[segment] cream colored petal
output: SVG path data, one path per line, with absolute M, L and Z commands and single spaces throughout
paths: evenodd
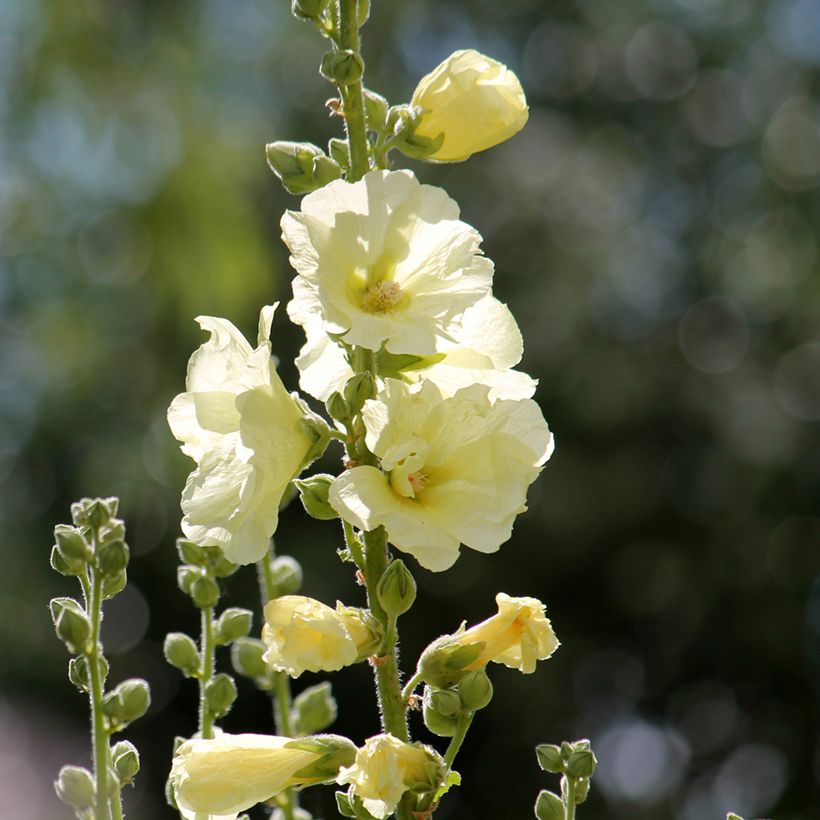
M 242 335 L 230 321 L 218 317 L 200 316 L 196 320 L 202 328 L 211 334 L 210 339 L 191 355 L 188 367 L 187 388 L 189 392 L 235 392 L 239 387 L 246 362 L 252 351 L 251 347 Z

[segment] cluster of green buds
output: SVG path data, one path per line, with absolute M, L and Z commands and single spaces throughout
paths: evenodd
M 110 669 L 99 637 L 103 602 L 120 592 L 126 586 L 129 549 L 125 541 L 125 525 L 117 516 L 119 501 L 115 498 L 81 499 L 71 506 L 73 525 L 60 524 L 54 529 L 55 542 L 51 554 L 51 567 L 62 575 L 77 578 L 82 588 L 83 603 L 69 596 L 51 599 L 50 608 L 56 634 L 72 655 L 68 668 L 69 679 L 80 692 L 88 696 L 92 713 L 94 756 L 94 773 L 82 767 L 64 766 L 55 783 L 55 790 L 62 801 L 74 808 L 77 818 L 106 818 L 118 815 L 121 788 L 132 783 L 139 770 L 139 756 L 135 747 L 127 740 L 110 745 L 110 737 L 145 714 L 150 705 L 149 685 L 142 679 L 127 679 L 105 693 L 105 683 Z
M 575 816 L 575 807 L 585 801 L 589 793 L 590 781 L 597 764 L 597 760 L 587 739 L 571 742 L 562 742 L 560 746 L 548 744 L 542 744 L 536 747 L 536 754 L 540 767 L 545 771 L 561 775 L 561 795 L 542 789 L 537 798 L 534 809 L 537 820 L 572 820 Z
M 470 718 L 473 713 L 486 707 L 491 701 L 493 694 L 493 687 L 485 668 L 482 667 L 468 673 L 454 686 L 443 688 L 426 685 L 423 692 L 422 703 L 424 722 L 428 729 L 435 734 L 445 737 L 453 737 L 465 720 Z

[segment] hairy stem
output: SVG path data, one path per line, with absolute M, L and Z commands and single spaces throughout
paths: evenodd
M 206 686 L 213 676 L 215 667 L 215 649 L 213 607 L 204 607 L 201 611 L 201 653 L 202 663 L 199 679 L 200 696 L 199 711 L 199 733 L 201 738 L 208 739 L 215 737 L 213 728 L 214 718 L 208 706 L 206 696 Z
M 459 720 L 455 733 L 451 739 L 444 756 L 445 763 L 451 768 L 454 760 L 470 727 L 475 713 L 471 712 Z
M 575 778 L 567 777 L 567 789 L 566 812 L 566 820 L 575 820 L 575 815 L 576 801 L 575 796 L 576 786 L 576 782 Z
M 342 99 L 346 133 L 350 154 L 350 171 L 348 179 L 352 182 L 361 178 L 369 169 L 369 150 L 367 141 L 362 80 L 347 85 L 339 85 L 339 91 Z M 357 18 L 357 0 L 338 0 L 339 38 L 340 49 L 349 50 L 360 56 L 360 42 Z

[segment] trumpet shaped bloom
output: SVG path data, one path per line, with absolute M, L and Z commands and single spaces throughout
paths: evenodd
M 535 672 L 537 661 L 549 658 L 560 645 L 549 621 L 545 615 L 545 605 L 537 599 L 529 597 L 513 597 L 500 592 L 496 597 L 498 613 L 477 625 L 465 630 L 463 626 L 455 634 L 443 636 L 432 643 L 423 653 L 418 668 L 428 683 L 435 686 L 450 686 L 470 671 L 480 668 L 491 662 L 500 663 L 527 674 Z
M 294 297 L 287 307 L 292 321 L 306 327 L 319 315 L 325 332 L 342 335 L 346 343 L 378 351 L 383 344 L 390 353 L 435 354 L 440 339 L 449 339 L 462 312 L 490 292 L 493 264 L 479 253 L 480 233 L 459 219 L 459 207 L 442 189 L 420 184 L 410 171 L 373 171 L 354 183 L 338 180 L 303 198 L 300 212 L 287 211 L 282 219 L 283 238 L 291 252 L 291 263 L 297 272 L 293 286 Z
M 374 621 L 365 617 L 361 610 L 338 605 L 336 610 L 314 599 L 297 595 L 287 595 L 271 600 L 264 608 L 265 623 L 262 630 L 262 639 L 267 648 L 263 658 L 274 669 L 286 672 L 295 678 L 305 671 L 335 671 L 366 657 L 374 652 L 381 638 Z
M 511 137 L 524 126 L 528 118 L 528 108 L 523 90 L 515 73 L 502 64 L 473 50 L 462 50 L 454 53 L 420 81 L 412 97 L 412 104 L 422 110 L 422 116 L 414 134 L 433 140 L 443 133 L 443 143 L 427 159 L 450 162 L 465 160 L 472 154 L 489 148 Z
M 441 783 L 447 768 L 443 759 L 431 748 L 418 743 L 412 744 L 404 742 L 388 734 L 380 734 L 366 740 L 364 746 L 357 751 L 354 765 L 340 769 L 336 782 L 340 784 L 351 784 L 353 794 L 361 799 L 366 810 L 380 820 L 390 816 L 395 810 L 404 793 L 408 791 L 422 792 L 435 790 Z
M 254 734 L 223 734 L 211 739 L 194 738 L 185 742 L 175 751 L 170 776 L 170 781 L 176 801 L 184 817 L 194 820 L 235 818 L 238 813 L 272 797 L 290 786 L 303 786 L 333 780 L 342 766 L 348 765 L 354 760 L 355 747 L 348 739 L 334 735 L 318 735 L 297 740 L 291 738 Z
M 201 315 L 196 321 L 212 336 L 190 357 L 186 382 L 187 391 L 175 397 L 168 410 L 168 421 L 174 435 L 182 444 L 181 450 L 195 461 L 198 467 L 190 474 L 182 495 L 182 529 L 188 539 L 202 546 L 220 546 L 229 560 L 243 565 L 259 560 L 269 549 L 269 540 L 277 526 L 279 505 L 287 485 L 302 469 L 321 436 L 307 419 L 307 410 L 284 388 L 271 359 L 270 328 L 276 305 L 263 307 L 259 323 L 258 345 L 254 350 L 229 320 Z
M 362 413 L 366 431 L 366 444 L 381 460 L 381 470 L 371 466 L 357 466 L 340 475 L 330 487 L 329 502 L 342 518 L 361 529 L 370 531 L 383 524 L 392 545 L 413 555 L 425 567 L 437 572 L 448 568 L 457 560 L 460 543 L 484 553 L 495 552 L 510 536 L 515 517 L 526 509 L 526 492 L 553 450 L 552 436 L 536 403 L 530 399 L 489 401 L 489 387 L 478 385 L 464 389 L 446 399 L 430 380 L 412 387 L 390 378 L 376 399 L 366 401 Z
M 521 334 L 509 308 L 489 294 L 467 309 L 452 330 L 452 341 L 440 340 L 438 355 L 421 359 L 402 370 L 402 377 L 412 384 L 426 378 L 436 384 L 445 398 L 451 396 L 460 389 L 475 384 L 488 385 L 490 400 L 531 398 L 538 383 L 525 373 L 512 369 L 520 362 L 523 351 Z M 323 401 L 334 391 L 342 391 L 345 383 L 353 374 L 342 349 L 324 331 L 321 319 L 317 317 L 304 323 L 307 341 L 296 361 L 300 374 L 300 386 L 306 392 Z

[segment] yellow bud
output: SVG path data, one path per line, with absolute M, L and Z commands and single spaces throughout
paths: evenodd
M 462 50 L 454 53 L 420 81 L 413 95 L 412 104 L 423 111 L 413 136 L 433 140 L 444 133 L 443 144 L 426 159 L 444 162 L 464 161 L 472 154 L 494 146 L 514 135 L 523 127 L 528 118 L 528 109 L 525 96 L 517 76 L 504 65 L 473 50 Z

